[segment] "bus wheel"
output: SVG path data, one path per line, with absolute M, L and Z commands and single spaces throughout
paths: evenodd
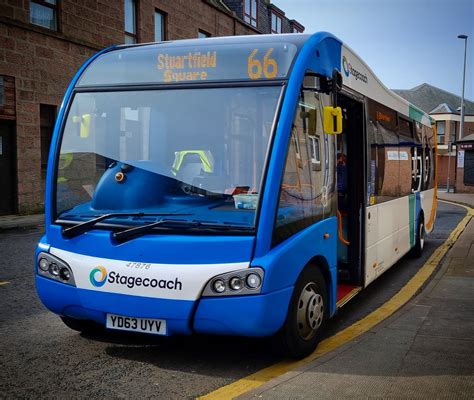
M 69 317 L 65 316 L 61 316 L 60 318 L 67 327 L 73 330 L 78 331 L 82 333 L 99 333 L 104 331 L 104 328 L 100 325 L 92 321 L 86 320 L 82 320 Z
M 313 266 L 304 269 L 295 286 L 290 303 L 286 320 L 283 326 L 275 336 L 273 345 L 278 352 L 290 357 L 298 358 L 302 358 L 313 352 L 321 338 L 322 332 L 326 322 L 328 315 L 327 293 L 325 280 L 319 269 Z
M 416 241 L 415 245 L 412 250 L 411 255 L 416 258 L 420 258 L 422 254 L 424 249 L 425 239 L 425 231 L 424 220 L 423 215 L 420 215 L 416 236 Z

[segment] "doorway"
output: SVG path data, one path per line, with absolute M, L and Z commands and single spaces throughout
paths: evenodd
M 338 97 L 338 105 L 343 109 L 343 131 L 337 138 L 338 215 L 339 229 L 338 252 L 338 283 L 342 284 L 341 288 L 357 288 L 363 285 L 362 267 L 363 263 L 364 227 L 366 158 L 364 127 L 364 108 L 363 103 L 347 95 L 341 94 Z
M 15 175 L 15 165 L 16 155 L 14 135 L 14 124 L 9 121 L 0 121 L 0 215 L 14 214 L 15 210 L 15 186 L 16 180 Z

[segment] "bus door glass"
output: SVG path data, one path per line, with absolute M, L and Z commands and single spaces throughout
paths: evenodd
M 291 130 L 291 135 L 287 152 L 286 161 L 282 183 L 279 195 L 279 203 L 273 237 L 273 245 L 277 244 L 318 221 L 336 214 L 337 201 L 335 187 L 335 135 L 326 135 L 323 131 L 323 107 L 331 104 L 329 96 L 310 90 L 303 89 L 300 94 Z

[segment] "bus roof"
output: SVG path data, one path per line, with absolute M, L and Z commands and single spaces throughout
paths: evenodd
M 321 56 L 320 63 L 324 57 L 328 58 L 322 71 L 316 71 L 328 76 L 334 67 L 342 73 L 343 85 L 393 109 L 427 126 L 431 126 L 432 120 L 427 114 L 386 87 L 376 76 L 363 60 L 358 57 L 350 48 L 332 35 L 325 32 L 311 34 L 255 35 L 192 39 L 134 45 L 115 46 L 103 52 L 88 66 L 78 80 L 76 87 L 111 86 L 211 82 L 285 80 L 289 79 L 292 67 L 299 54 L 303 57 L 314 57 L 313 47 Z M 303 56 L 302 48 L 310 47 Z

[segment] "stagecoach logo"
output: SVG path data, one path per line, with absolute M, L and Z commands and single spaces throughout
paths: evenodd
M 90 281 L 92 285 L 96 287 L 100 287 L 104 285 L 106 281 L 107 277 L 107 273 L 106 269 L 102 266 L 99 266 L 95 268 L 90 272 Z M 96 279 L 97 274 L 100 274 L 98 279 Z
M 171 290 L 182 290 L 182 283 L 177 277 L 173 280 L 160 279 L 122 275 L 120 273 L 113 271 L 108 272 L 103 266 L 99 266 L 92 269 L 89 276 L 91 284 L 95 287 L 102 287 L 106 282 L 121 286 L 125 286 L 130 289 L 137 287 L 168 289 Z
M 353 68 L 351 63 L 348 62 L 346 57 L 344 55 L 342 59 L 342 64 L 345 75 L 348 77 L 351 75 L 357 80 L 360 80 L 367 84 L 368 80 L 367 76 L 358 71 L 354 68 Z

